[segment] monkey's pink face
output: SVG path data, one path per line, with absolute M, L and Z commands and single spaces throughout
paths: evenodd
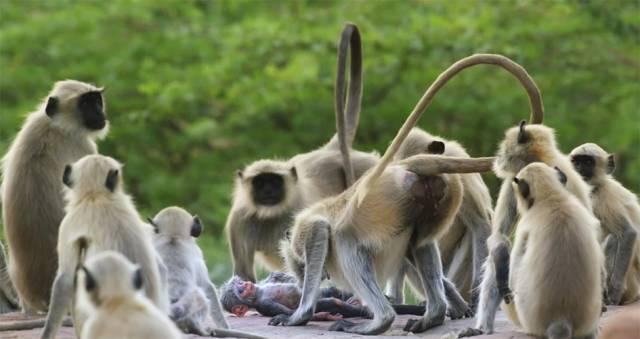
M 247 305 L 236 305 L 232 307 L 231 312 L 235 315 L 239 317 L 243 317 L 249 309 Z
M 255 285 L 252 282 L 248 281 L 238 281 L 236 284 L 237 295 L 242 299 L 250 299 L 254 297 L 255 297 L 256 289 Z

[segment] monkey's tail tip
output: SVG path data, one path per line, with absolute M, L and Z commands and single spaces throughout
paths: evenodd
M 566 320 L 559 320 L 552 323 L 547 329 L 547 337 L 550 339 L 572 339 L 572 328 L 570 323 Z

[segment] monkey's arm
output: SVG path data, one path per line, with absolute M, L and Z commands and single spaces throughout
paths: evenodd
M 331 314 L 341 314 L 344 318 L 361 317 L 369 318 L 373 315 L 363 306 L 357 306 L 351 305 L 337 298 L 331 297 L 324 297 L 326 298 L 321 298 L 317 301 L 316 306 L 315 313 L 323 312 L 327 312 Z
M 249 236 L 243 232 L 246 228 L 246 225 L 242 224 L 242 220 L 236 212 L 229 215 L 226 226 L 227 236 L 233 260 L 234 274 L 244 279 L 252 282 L 256 282 L 254 268 L 253 270 L 255 248 L 249 242 Z
M 621 301 L 624 290 L 624 286 L 625 276 L 629 268 L 634 251 L 638 234 L 636 230 L 627 217 L 621 217 L 618 228 L 623 229 L 621 233 L 617 235 L 612 233 L 607 236 L 605 243 L 606 271 L 608 275 L 606 282 L 608 300 L 605 302 L 610 305 L 618 305 Z
M 73 295 L 73 274 L 69 273 L 59 273 L 56 277 L 53 284 L 51 300 L 44 330 L 41 339 L 53 339 L 61 326 L 65 315 L 68 312 Z
M 269 283 L 297 283 L 297 282 L 296 278 L 289 274 L 284 272 L 271 272 L 267 277 L 260 282 L 260 284 Z
M 6 261 L 5 249 L 1 242 L 0 245 L 0 290 L 2 293 L 2 299 L 5 299 L 6 303 L 1 301 L 0 305 L 4 308 L 1 312 L 8 312 L 14 310 L 18 308 L 19 302 L 18 297 L 12 282 L 9 276 L 8 267 Z
M 511 234 L 518 215 L 516 199 L 512 188 L 510 179 L 505 179 L 502 183 L 499 195 L 496 203 L 494 216 L 493 233 L 499 232 L 501 234 L 508 236 Z

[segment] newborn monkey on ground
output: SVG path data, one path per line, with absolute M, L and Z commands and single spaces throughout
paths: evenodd
M 293 276 L 280 272 L 274 272 L 257 284 L 243 280 L 237 276 L 232 277 L 221 289 L 221 303 L 226 311 L 241 317 L 251 308 L 255 308 L 261 315 L 271 317 L 280 314 L 292 315 L 299 303 L 302 294 L 296 280 Z M 360 317 L 370 318 L 371 314 L 367 308 L 361 305 L 359 301 L 353 297 L 353 294 L 341 291 L 334 287 L 320 289 L 320 296 L 316 304 L 313 320 L 336 320 L 341 318 Z M 397 314 L 405 314 L 422 315 L 425 310 L 425 306 L 413 305 L 393 305 Z

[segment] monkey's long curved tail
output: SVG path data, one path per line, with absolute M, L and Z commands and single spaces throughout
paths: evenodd
M 543 123 L 544 111 L 542 99 L 539 89 L 533 80 L 523 67 L 506 57 L 498 54 L 475 54 L 462 59 L 452 65 L 439 75 L 436 80 L 432 83 L 418 102 L 379 162 L 373 170 L 368 173 L 358 188 L 356 195 L 356 207 L 360 205 L 367 194 L 369 189 L 379 177 L 392 160 L 409 133 L 416 125 L 423 112 L 428 108 L 437 92 L 452 78 L 461 71 L 472 66 L 483 64 L 489 64 L 498 66 L 505 69 L 516 77 L 524 87 L 528 94 L 531 108 L 530 123 Z
M 339 146 L 342 157 L 347 187 L 351 186 L 355 180 L 355 176 L 350 156 L 350 150 L 354 140 L 359 122 L 359 116 L 361 108 L 362 92 L 362 49 L 360 32 L 355 24 L 347 23 L 342 32 L 338 47 L 337 68 L 337 74 L 335 88 L 335 102 L 336 124 Z M 347 95 L 345 99 L 345 75 L 347 51 L 350 46 L 350 75 Z

